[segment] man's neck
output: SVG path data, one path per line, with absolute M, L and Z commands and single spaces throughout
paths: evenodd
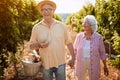
M 47 19 L 49 20 L 44 20 L 44 24 L 45 23 L 50 27 L 53 22 L 53 19 Z

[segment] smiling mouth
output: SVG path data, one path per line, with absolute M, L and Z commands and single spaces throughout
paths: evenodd
M 48 14 L 43 15 L 46 16 L 46 17 L 51 15 Z
M 50 15 L 46 15 L 44 16 L 48 16 Z

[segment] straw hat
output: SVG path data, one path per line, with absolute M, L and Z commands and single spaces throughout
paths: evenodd
M 38 10 L 40 11 L 43 5 L 47 4 L 51 5 L 55 10 L 56 8 L 56 3 L 50 0 L 44 0 L 40 2 L 39 2 L 37 6 Z

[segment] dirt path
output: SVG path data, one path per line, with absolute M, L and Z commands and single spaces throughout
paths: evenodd
M 120 80 L 120 70 L 117 69 L 109 65 L 108 66 L 108 62 L 107 63 L 109 71 L 109 76 L 105 77 L 107 76 L 104 76 L 103 70 L 103 66 L 101 63 L 101 79 L 99 80 Z M 39 72 L 37 76 L 35 77 L 31 77 L 25 76 L 24 70 L 22 64 L 21 63 L 17 65 L 18 71 L 19 77 L 18 75 L 18 80 L 43 80 L 42 77 L 42 73 Z M 13 79 L 14 75 L 14 72 L 13 65 L 10 65 L 5 71 L 5 77 L 4 75 L 5 79 L 6 80 L 15 80 Z M 67 64 L 66 71 L 67 75 L 65 76 L 67 76 L 67 80 L 77 80 L 75 76 L 75 69 L 70 69 L 70 68 Z M 106 60 L 108 61 L 110 60 Z M 67 59 L 68 61 L 68 58 Z

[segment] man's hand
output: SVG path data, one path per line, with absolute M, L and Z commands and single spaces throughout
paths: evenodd
M 31 44 L 30 47 L 32 50 L 39 49 L 39 43 L 34 43 L 36 44 Z
M 41 48 L 45 48 L 48 47 L 49 43 L 48 41 L 45 42 L 32 44 L 31 43 L 30 48 L 33 50 Z
M 76 59 L 70 59 L 68 63 L 68 65 L 71 67 L 69 68 L 74 68 L 75 60 Z
M 44 48 L 48 47 L 49 43 L 47 40 L 46 42 L 40 43 L 39 46 L 40 48 Z

